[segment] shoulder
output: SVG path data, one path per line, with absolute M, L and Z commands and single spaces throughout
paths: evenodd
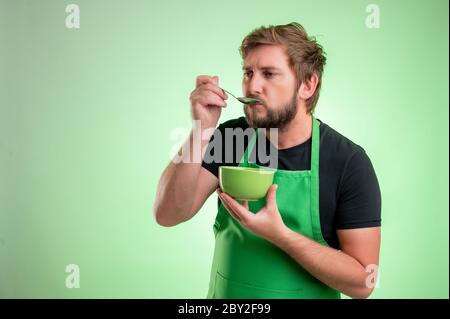
M 321 122 L 320 129 L 321 136 L 320 137 L 320 153 L 321 163 L 326 163 L 326 165 L 331 167 L 342 174 L 345 172 L 349 165 L 364 166 L 370 165 L 370 161 L 363 147 L 357 144 L 325 123 Z
M 321 122 L 320 129 L 321 134 L 320 151 L 321 165 L 323 165 L 326 171 L 332 171 L 339 176 L 340 183 L 342 183 L 350 177 L 356 175 L 363 179 L 370 173 L 374 174 L 372 164 L 364 148 L 351 140 L 326 124 Z
M 321 131 L 321 146 L 320 151 L 321 161 L 328 170 L 335 170 L 339 177 L 339 190 L 343 192 L 345 191 L 360 192 L 366 189 L 373 194 L 378 187 L 378 183 L 375 171 L 371 161 L 364 148 L 355 143 L 332 128 L 325 124 Z
M 365 150 L 360 146 L 325 123 L 321 122 L 320 128 L 321 138 L 321 147 L 323 146 L 324 150 L 331 156 L 350 158 L 356 153 L 365 153 Z

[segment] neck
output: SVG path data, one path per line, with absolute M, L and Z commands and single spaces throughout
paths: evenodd
M 292 147 L 303 143 L 307 141 L 311 137 L 312 133 L 312 116 L 310 113 L 306 113 L 299 110 L 296 115 L 294 119 L 287 125 L 281 129 L 278 130 L 278 149 L 284 149 Z M 269 134 L 268 129 L 265 133 Z

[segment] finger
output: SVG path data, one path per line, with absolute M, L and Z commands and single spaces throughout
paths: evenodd
M 243 222 L 247 222 L 249 220 L 253 217 L 254 217 L 252 213 L 248 211 L 245 207 L 240 204 L 234 199 L 226 193 L 222 193 L 221 195 L 226 202 L 230 207 L 239 217 Z
M 240 224 L 241 220 L 240 218 L 228 204 L 225 199 L 223 199 L 222 195 L 219 195 L 219 197 L 222 203 L 226 209 L 234 219 L 236 219 Z
M 219 87 L 219 78 L 218 76 L 214 76 L 213 79 L 214 84 L 218 87 Z M 228 98 L 228 94 L 222 89 L 221 89 L 223 96 L 224 94 L 224 99 L 227 99 Z
M 225 193 L 218 189 L 217 192 L 222 203 L 227 210 L 228 211 L 238 220 L 240 221 L 240 219 L 238 215 L 236 213 L 230 206 L 226 199 L 223 196 Z
M 227 105 L 227 103 L 221 98 L 215 94 L 214 94 L 210 92 L 202 92 L 198 97 L 198 101 L 203 105 L 211 105 L 215 106 L 226 107 Z
M 248 211 L 249 209 L 248 201 L 244 200 L 243 202 L 242 200 L 242 206 L 244 206 Z
M 199 75 L 201 76 L 197 76 L 196 81 L 196 87 L 200 86 L 200 85 L 209 83 L 214 84 L 216 84 L 216 82 L 214 81 L 212 76 L 206 75 Z
M 276 207 L 276 191 L 278 187 L 278 185 L 277 184 L 272 184 L 267 192 L 266 197 L 266 205 L 268 206 L 275 205 Z
M 207 84 L 202 84 L 197 88 L 200 90 L 208 90 L 213 92 L 223 99 L 227 99 L 228 97 L 223 90 L 216 85 L 214 85 L 210 83 L 205 83 Z
M 209 96 L 214 96 L 218 98 L 222 101 L 225 102 L 221 95 L 217 94 L 217 92 L 212 91 L 208 89 L 197 88 L 191 92 L 190 99 L 192 101 L 197 101 L 201 98 Z

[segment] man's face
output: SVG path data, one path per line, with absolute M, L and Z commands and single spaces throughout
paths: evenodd
M 288 124 L 295 116 L 297 112 L 296 85 L 296 79 L 294 71 L 290 68 L 287 55 L 284 48 L 279 45 L 261 45 L 250 51 L 244 61 L 243 70 L 243 83 L 242 81 L 243 94 L 248 97 L 253 97 L 261 100 L 263 104 L 255 104 L 245 105 L 244 110 L 247 121 L 251 127 L 269 128 L 271 127 L 282 128 Z

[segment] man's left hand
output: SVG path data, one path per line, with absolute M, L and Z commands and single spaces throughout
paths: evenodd
M 273 184 L 269 189 L 266 195 L 266 205 L 256 213 L 249 211 L 248 201 L 242 201 L 242 205 L 228 194 L 223 192 L 219 188 L 217 192 L 224 206 L 233 218 L 240 223 L 240 225 L 259 236 L 264 238 L 274 243 L 284 235 L 287 229 L 287 227 L 283 221 L 277 206 L 276 199 L 276 191 L 279 185 Z

